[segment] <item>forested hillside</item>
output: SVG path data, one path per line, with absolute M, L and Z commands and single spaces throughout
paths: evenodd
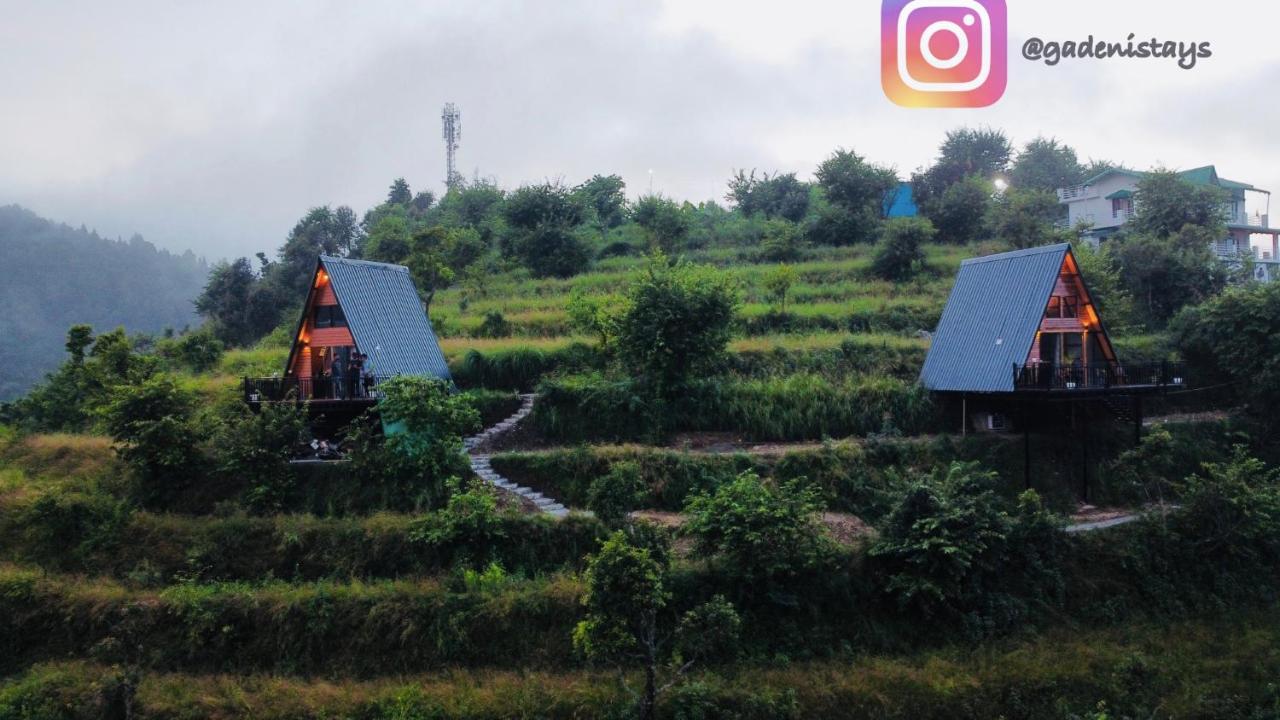
M 49 221 L 18 205 L 0 206 L 0 307 L 5 308 L 0 317 L 0 400 L 9 400 L 22 394 L 64 359 L 64 343 L 68 326 L 82 322 L 103 330 L 122 325 L 132 332 L 156 333 L 168 328 L 181 329 L 197 321 L 192 301 L 203 286 L 209 268 L 189 252 L 180 256 L 159 249 L 136 235 L 128 241 L 109 240 L 87 230 Z

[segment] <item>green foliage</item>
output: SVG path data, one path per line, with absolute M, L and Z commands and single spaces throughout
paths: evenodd
M 496 310 L 486 312 L 482 323 L 473 333 L 474 337 L 487 338 L 495 338 L 510 337 L 512 333 L 512 328 L 511 323 L 507 321 L 502 313 Z
M 716 595 L 709 601 L 686 612 L 681 618 L 675 633 L 675 652 L 683 660 L 718 664 L 736 660 L 741 652 L 741 631 L 742 621 L 735 607 L 722 595 Z
M 139 501 L 146 505 L 166 505 L 198 479 L 196 475 L 207 463 L 199 445 L 200 436 L 193 424 L 195 398 L 164 376 L 156 376 L 136 386 L 120 386 L 114 389 L 104 412 L 106 428 L 117 444 L 118 453 L 131 469 Z
M 230 263 L 221 263 L 214 267 L 203 290 L 195 301 L 195 309 L 209 321 L 217 338 L 227 345 L 244 347 L 251 344 L 272 330 L 279 323 L 281 305 L 294 301 L 296 296 L 285 296 L 276 287 L 262 279 L 245 258 L 240 258 Z M 315 257 L 311 257 L 310 269 L 314 270 Z
M 378 408 L 382 426 L 367 416 L 349 432 L 351 471 L 376 498 L 376 507 L 429 509 L 441 507 L 448 499 L 448 479 L 464 476 L 466 465 L 462 451 L 462 438 L 480 428 L 480 415 L 466 397 L 452 393 L 448 385 L 439 379 L 403 375 L 381 383 L 380 388 L 384 394 Z
M 1222 237 L 1217 231 L 1200 226 L 1188 225 L 1166 237 L 1149 234 L 1132 234 L 1113 241 L 1110 249 L 1124 285 L 1150 327 L 1162 327 L 1184 306 L 1202 302 L 1222 290 L 1226 280 L 1226 270 L 1213 254 L 1210 246 Z
M 590 557 L 585 575 L 586 591 L 581 599 L 587 616 L 577 624 L 573 634 L 574 647 L 586 657 L 599 663 L 632 662 L 656 651 L 657 614 L 671 599 L 664 583 L 665 570 L 651 555 L 649 550 L 632 546 L 621 532 L 616 532 Z
M 585 210 L 580 198 L 569 190 L 557 184 L 547 183 L 522 187 L 508 197 L 502 211 L 510 230 L 503 242 L 507 252 L 520 260 L 537 277 L 569 277 L 585 270 L 590 261 L 590 252 L 575 231 L 585 221 Z
M 306 409 L 292 403 L 266 403 L 255 413 L 244 409 L 221 429 L 216 445 L 221 472 L 246 485 L 244 504 L 250 511 L 265 514 L 283 510 L 297 478 L 288 464 L 309 436 Z
M 794 268 L 783 263 L 770 271 L 765 277 L 763 283 L 771 301 L 775 303 L 778 312 L 786 313 L 788 301 L 792 286 L 796 283 L 798 277 Z
M 496 547 L 505 537 L 505 526 L 498 514 L 496 497 L 492 488 L 481 480 L 472 480 L 464 491 L 455 478 L 449 482 L 449 498 L 445 507 L 430 514 L 414 524 L 409 535 L 411 541 L 425 543 L 449 555 L 455 562 L 470 567 L 480 567 L 495 561 Z
M 760 259 L 769 262 L 782 262 L 799 260 L 801 254 L 802 236 L 798 226 L 786 220 L 772 220 L 765 223 L 761 240 L 761 246 Z
M 1211 230 L 1215 241 L 1225 236 L 1225 204 L 1228 198 L 1224 190 L 1216 186 L 1193 184 L 1173 170 L 1159 169 L 1142 175 L 1137 184 L 1136 214 L 1128 228 L 1131 232 L 1163 238 L 1179 233 L 1187 224 Z
M 817 206 L 815 219 L 809 229 L 808 236 L 815 244 L 846 245 L 872 241 L 878 237 L 886 199 L 898 183 L 895 171 L 889 168 L 872 164 L 851 150 L 838 149 L 818 166 L 815 176 L 824 196 L 823 202 Z
M 1060 563 L 1053 540 L 1058 532 L 1051 519 L 1039 509 L 1039 501 L 1033 492 L 1023 497 L 1015 515 L 993 491 L 997 477 L 973 464 L 956 463 L 909 487 L 899 504 L 886 519 L 868 553 L 885 591 L 903 608 L 933 622 L 961 621 L 969 632 L 982 634 L 994 627 L 1006 627 L 1026 614 L 1025 600 L 1012 590 L 1030 585 L 1032 598 L 1040 599 L 1061 581 L 1055 569 Z
M 932 240 L 936 232 L 931 222 L 923 218 L 893 218 L 886 222 L 883 236 L 877 246 L 871 267 L 871 272 L 882 279 L 899 282 L 909 280 L 924 268 L 926 257 L 922 246 Z
M 660 195 L 648 195 L 639 199 L 632 210 L 632 220 L 646 232 L 650 249 L 654 251 L 673 252 L 683 249 L 690 229 L 689 221 L 679 204 Z
M 760 178 L 756 178 L 755 169 L 748 174 L 738 169 L 728 183 L 729 192 L 726 199 L 732 202 L 743 215 L 750 217 L 758 214 L 768 219 L 779 218 L 795 223 L 801 222 L 808 210 L 810 201 L 810 190 L 807 184 L 797 179 L 795 174 L 765 173 Z
M 1176 345 L 1197 376 L 1197 384 L 1232 382 L 1231 395 L 1245 399 L 1253 413 L 1269 420 L 1280 399 L 1280 284 L 1272 283 L 1232 288 L 1201 305 L 1185 308 L 1170 325 Z
M 1006 174 L 1013 151 L 1007 136 L 1000 130 L 988 128 L 962 128 L 948 132 L 941 146 L 938 160 L 924 172 L 912 177 L 916 201 L 939 228 L 948 242 L 966 242 L 958 238 L 951 237 L 951 232 L 931 212 L 932 203 L 941 199 L 946 191 L 953 186 L 965 182 L 971 182 L 976 177 L 990 183 L 997 177 Z
M 1111 334 L 1124 333 L 1141 325 L 1136 313 L 1133 299 L 1126 287 L 1117 266 L 1116 255 L 1110 249 L 1113 245 L 1109 244 L 1101 249 L 1095 249 L 1086 242 L 1073 243 L 1073 255 L 1088 286 L 1089 294 Z M 1129 362 L 1140 362 L 1133 357 L 1122 355 L 1123 360 Z
M 1018 154 L 1010 169 L 1010 180 L 1013 188 L 1053 193 L 1057 190 L 1079 184 L 1089 177 L 1079 162 L 1075 150 L 1053 138 L 1037 137 L 1026 144 Z
M 923 213 L 936 227 L 941 241 L 950 243 L 967 244 L 981 240 L 986 230 L 986 220 L 993 193 L 992 183 L 986 176 L 970 175 L 947 185 L 937 196 L 925 201 L 920 201 Z
M 625 183 L 619 175 L 604 176 L 597 174 L 574 189 L 574 193 L 582 197 L 586 206 L 593 215 L 592 223 L 599 231 L 603 237 L 608 231 L 621 225 L 625 219 L 626 204 Z
M 988 210 L 987 224 L 991 238 L 1012 248 L 1028 248 L 1068 241 L 1077 236 L 1073 231 L 1059 230 L 1056 224 L 1063 214 L 1063 208 L 1053 190 L 1025 189 L 1015 185 L 996 195 Z
M 628 303 L 617 323 L 617 352 L 620 359 L 629 370 L 655 389 L 660 396 L 679 387 L 687 380 L 708 371 L 721 356 L 729 339 L 730 326 L 738 301 L 737 287 L 727 275 L 710 267 L 693 265 L 682 261 L 669 262 L 662 255 L 652 257 L 647 267 L 627 292 Z
M 198 330 L 186 333 L 175 339 L 163 339 L 157 343 L 156 352 L 177 365 L 194 373 L 202 373 L 210 371 L 218 365 L 224 353 L 224 344 L 216 337 L 216 333 L 209 327 L 203 327 Z M 76 357 L 73 353 L 72 362 L 77 363 Z
M 601 475 L 592 481 L 587 491 L 587 507 L 599 518 L 608 525 L 615 526 L 624 522 L 631 511 L 637 508 L 646 493 L 647 488 L 642 479 L 639 466 L 634 463 L 622 462 L 613 465 L 607 474 Z
M 412 200 L 413 196 L 410 187 L 404 178 L 396 178 L 388 190 L 387 204 L 403 205 L 408 205 Z
M 759 583 L 769 586 L 784 584 L 788 579 L 820 566 L 830 554 L 830 545 L 817 515 L 822 508 L 819 495 L 801 480 L 791 481 L 780 487 L 764 482 L 753 472 L 748 471 L 710 493 L 693 497 L 685 508 L 690 518 L 682 530 L 695 538 L 697 552 L 702 556 L 719 558 L 725 567 L 738 574 L 748 586 Z

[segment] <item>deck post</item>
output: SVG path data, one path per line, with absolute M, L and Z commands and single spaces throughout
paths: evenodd
M 1141 395 L 1133 395 L 1134 421 L 1134 440 L 1135 446 L 1140 445 L 1142 438 L 1143 412 L 1143 405 Z
M 1031 472 L 1030 449 L 1029 415 L 1025 399 L 1020 405 L 1024 439 L 1024 481 L 1025 489 L 1031 489 Z
M 962 415 L 961 422 L 962 438 L 967 436 L 967 395 L 962 395 Z
M 1089 500 L 1090 490 L 1088 456 L 1089 432 L 1089 424 L 1087 421 L 1081 432 L 1082 464 L 1082 499 L 1087 502 Z

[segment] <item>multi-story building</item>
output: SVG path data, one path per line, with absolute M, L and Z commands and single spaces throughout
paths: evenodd
M 1226 262 L 1239 263 L 1248 258 L 1253 260 L 1255 275 L 1259 280 L 1280 280 L 1280 228 L 1271 227 L 1269 221 L 1270 192 L 1248 184 L 1220 178 L 1213 165 L 1180 172 L 1181 177 L 1190 183 L 1221 188 L 1228 198 L 1223 210 L 1228 230 L 1227 236 L 1214 245 L 1215 253 Z M 1081 236 L 1097 244 L 1118 231 L 1134 216 L 1138 202 L 1137 185 L 1146 173 L 1117 168 L 1108 170 L 1078 185 L 1058 190 L 1059 199 L 1068 209 L 1067 222 L 1072 228 L 1084 224 L 1089 226 Z

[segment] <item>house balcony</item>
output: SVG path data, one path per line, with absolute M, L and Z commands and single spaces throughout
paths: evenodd
M 252 406 L 268 403 L 290 402 L 297 403 L 309 403 L 319 406 L 346 405 L 373 405 L 383 396 L 378 386 L 390 378 L 370 375 L 353 384 L 344 379 L 338 380 L 325 377 L 277 377 L 243 378 L 243 393 L 245 402 Z
M 1077 185 L 1058 189 L 1057 193 L 1060 203 L 1073 202 L 1081 200 L 1094 199 L 1099 197 L 1098 191 L 1091 186 L 1087 185 Z
M 1226 223 L 1233 226 L 1252 228 L 1269 228 L 1269 215 L 1258 213 L 1251 214 L 1243 210 L 1233 212 L 1229 210 L 1226 214 Z
M 1023 392 L 1083 393 L 1102 394 L 1112 392 L 1159 392 L 1184 386 L 1186 382 L 1185 369 L 1182 363 L 1165 362 L 1146 364 L 1095 363 L 1087 365 L 1062 366 L 1043 363 L 1013 366 L 1015 391 Z

